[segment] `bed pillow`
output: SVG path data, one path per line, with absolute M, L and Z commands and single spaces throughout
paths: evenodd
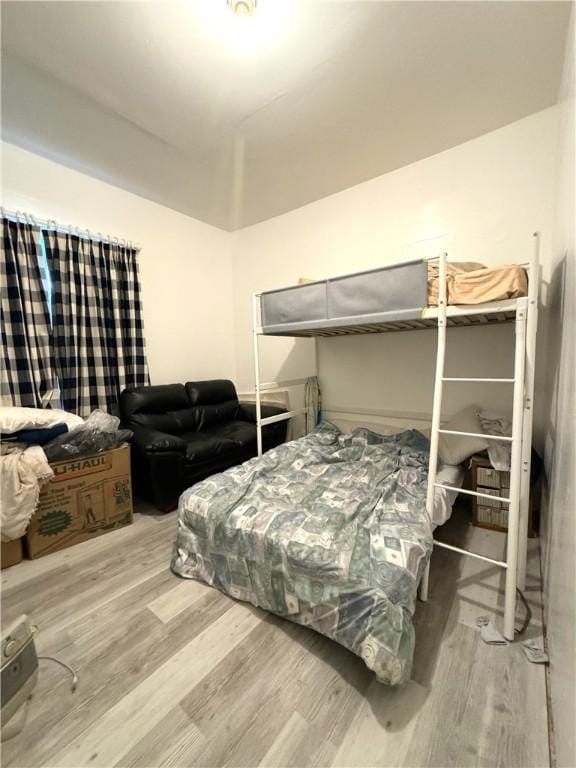
M 380 435 L 391 435 L 403 432 L 411 428 L 409 427 L 378 423 L 368 420 L 364 420 L 332 418 L 331 420 L 344 434 L 351 434 L 355 429 L 362 428 L 366 429 Z
M 456 465 L 461 463 L 474 454 L 486 450 L 490 443 L 484 438 L 459 435 L 453 435 L 439 434 L 439 457 L 445 464 Z M 459 431 L 479 433 L 483 431 L 477 414 L 481 410 L 477 405 L 472 405 L 457 413 L 446 423 L 442 424 L 442 428 Z
M 58 409 L 39 409 L 27 407 L 4 406 L 0 408 L 0 433 L 8 435 L 24 429 L 28 429 L 49 427 L 55 424 L 65 424 L 71 429 L 83 423 L 83 419 L 77 415 Z

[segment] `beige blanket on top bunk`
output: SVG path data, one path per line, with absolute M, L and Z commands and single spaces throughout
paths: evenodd
M 448 304 L 470 305 L 520 297 L 527 295 L 528 284 L 526 272 L 523 268 L 515 265 L 509 265 L 486 268 L 482 264 L 471 262 L 447 262 L 447 292 Z M 428 306 L 436 306 L 438 302 L 438 264 L 428 262 Z

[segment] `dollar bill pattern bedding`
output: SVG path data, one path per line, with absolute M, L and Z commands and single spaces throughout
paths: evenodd
M 171 568 L 179 576 L 205 581 L 237 599 L 243 600 L 322 633 L 359 655 L 380 681 L 393 685 L 403 684 L 410 675 L 415 640 L 412 616 L 418 583 L 432 548 L 432 526 L 425 509 L 426 484 L 429 441 L 416 430 L 383 436 L 361 428 L 348 435 L 325 421 L 310 435 L 278 447 L 257 458 L 202 481 L 181 494 L 177 537 Z

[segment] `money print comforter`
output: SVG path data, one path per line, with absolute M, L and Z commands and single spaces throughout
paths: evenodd
M 359 655 L 380 681 L 395 686 L 409 679 L 415 639 L 412 616 L 418 583 L 432 548 L 432 525 L 425 509 L 427 465 L 430 444 L 417 430 L 383 436 L 362 428 L 346 435 L 327 421 L 309 435 L 280 446 L 255 459 L 204 480 L 184 492 L 180 499 L 177 537 L 171 567 L 179 576 L 203 580 L 237 599 L 248 602 L 322 633 Z

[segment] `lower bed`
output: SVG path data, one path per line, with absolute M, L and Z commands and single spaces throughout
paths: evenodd
M 171 567 L 180 577 L 201 579 L 229 594 L 322 633 L 359 655 L 382 683 L 397 685 L 409 679 L 415 639 L 412 619 L 417 587 L 432 549 L 432 523 L 425 508 L 429 442 L 416 430 L 383 436 L 362 428 L 347 436 L 332 424 L 323 423 L 311 434 L 271 450 L 263 456 L 203 481 L 182 493 L 179 506 L 178 532 Z

